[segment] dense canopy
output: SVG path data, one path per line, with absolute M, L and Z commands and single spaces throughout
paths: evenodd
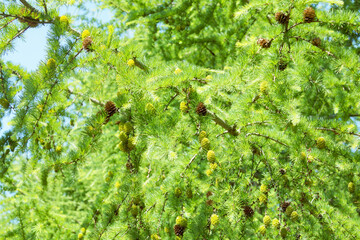
M 357 126 L 360 115 L 359 4 L 352 1 L 328 0 L 232 0 L 228 1 L 182 0 L 110 0 L 89 1 L 21 0 L 0 2 L 0 113 L 1 123 L 0 150 L 0 239 L 332 239 L 360 239 L 360 215 L 360 133 Z M 49 26 L 45 57 L 34 71 L 27 71 L 25 67 L 3 59 L 14 50 L 14 44 L 29 28 L 36 29 L 43 25 Z M 96 4 L 98 11 L 110 11 L 113 16 L 109 22 L 104 22 L 89 11 L 90 4 Z M 58 14 L 64 4 L 80 9 L 79 14 Z

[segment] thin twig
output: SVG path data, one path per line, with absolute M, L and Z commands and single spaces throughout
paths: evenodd
M 263 125 L 261 124 L 266 125 L 267 125 L 270 123 L 267 121 L 255 121 L 257 122 L 248 123 L 240 128 L 241 129 L 245 127 L 256 125 Z
M 130 229 L 129 227 L 124 233 L 124 234 L 120 236 L 120 239 L 122 239 L 122 238 Z M 118 235 L 119 235 L 121 231 L 119 232 L 114 236 L 113 240 L 115 240 Z
M 247 136 L 245 137 L 251 136 L 251 135 L 263 137 L 269 139 L 282 145 L 288 147 L 288 145 L 280 141 L 268 136 L 257 133 L 249 133 L 245 135 Z
M 320 127 L 318 128 L 314 128 L 317 130 L 326 131 L 330 131 L 336 134 L 337 135 L 341 134 L 341 132 L 340 132 L 336 129 L 332 129 Z M 356 136 L 360 137 L 360 134 L 359 134 L 352 132 L 342 132 L 342 133 Z
M 156 201 L 154 204 L 147 209 L 144 213 L 145 214 L 151 210 L 152 208 L 156 206 Z
M 47 9 L 46 2 L 47 1 L 43 0 L 43 4 L 46 16 L 47 14 L 48 16 L 48 10 Z
M 15 17 L 14 19 L 8 22 L 3 26 L 0 28 L 0 30 L 1 30 L 7 26 L 15 20 L 17 19 Z
M 195 77 L 189 81 L 195 81 L 199 82 L 203 84 L 207 84 L 209 82 L 205 79 L 200 79 L 196 77 Z
M 180 175 L 182 178 L 185 172 L 190 166 L 195 159 L 199 153 L 199 152 L 194 155 L 186 166 L 184 170 Z
M 162 208 L 158 224 L 158 227 L 157 232 L 159 233 L 160 226 L 161 224 L 161 220 L 165 207 L 166 203 L 168 199 L 167 197 L 168 193 L 169 192 L 166 192 L 164 198 L 165 196 L 165 198 Z
M 9 45 L 12 41 L 18 37 L 28 29 L 31 27 L 29 26 L 28 26 L 24 29 L 23 29 L 17 33 L 14 37 L 7 42 L 6 45 Z
M 100 234 L 98 239 L 101 239 L 101 237 L 106 230 L 109 225 L 112 221 L 114 215 L 111 215 L 111 216 L 108 222 L 107 223 L 107 224 Z M 129 192 L 128 192 L 120 204 L 119 204 L 114 212 L 117 212 L 120 208 L 126 199 L 129 194 Z
M 179 92 L 176 92 L 176 94 L 172 96 L 172 97 L 165 107 L 163 111 L 166 111 L 168 107 L 171 103 L 179 94 Z
M 312 42 L 303 38 L 299 36 L 292 36 L 289 38 L 301 39 L 299 40 L 305 41 L 320 49 L 321 50 L 326 53 L 326 54 L 335 58 L 337 58 L 334 54 L 329 51 L 328 51 L 321 47 L 316 45 L 312 44 Z
M 94 98 L 90 97 L 89 96 L 89 100 L 94 103 L 98 105 L 103 107 L 104 106 L 106 105 L 102 102 Z M 75 93 L 72 89 L 68 88 L 67 91 L 71 94 L 82 96 L 84 96 L 84 94 L 80 93 Z

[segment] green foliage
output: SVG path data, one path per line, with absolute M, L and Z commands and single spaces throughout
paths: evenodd
M 0 138 L 0 236 L 5 239 L 161 239 L 268 239 L 295 238 L 312 239 L 358 239 L 360 222 L 359 132 L 356 124 L 360 115 L 360 89 L 357 47 L 346 44 L 359 27 L 358 14 L 341 7 L 341 1 L 268 1 L 264 0 L 242 1 L 103 1 L 102 6 L 114 10 L 116 24 L 108 25 L 93 23 L 85 16 L 66 16 L 70 19 L 83 19 L 77 26 L 70 20 L 66 25 L 57 14 L 57 8 L 68 1 L 37 1 L 36 5 L 0 3 L 1 26 L 0 51 L 1 56 L 10 50 L 19 29 L 27 30 L 29 22 L 20 22 L 21 8 L 29 8 L 32 23 L 50 24 L 46 57 L 34 72 L 27 72 L 22 67 L 1 60 L 0 118 L 11 117 L 8 130 Z M 303 14 L 310 3 L 315 10 L 316 18 L 306 24 Z M 280 11 L 290 16 L 289 22 L 281 24 L 275 20 L 275 13 Z M 206 111 L 199 114 L 196 109 L 203 102 Z M 133 38 L 122 34 L 127 30 L 134 30 Z M 114 108 L 104 108 L 109 100 L 115 104 Z M 325 9 L 325 3 L 336 4 Z

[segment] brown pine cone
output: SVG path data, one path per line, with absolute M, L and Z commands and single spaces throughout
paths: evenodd
M 288 207 L 289 205 L 290 207 L 291 202 L 283 201 L 285 202 L 281 203 L 281 209 L 284 213 Z
M 205 105 L 201 102 L 200 102 L 197 107 L 196 109 L 196 113 L 201 116 L 205 116 L 207 114 L 207 110 Z
M 311 42 L 313 45 L 319 47 L 321 44 L 321 39 L 317 37 L 318 38 L 314 38 Z
M 183 235 L 185 231 L 185 227 L 183 227 L 179 225 L 175 225 L 174 228 L 174 232 L 176 236 L 183 236 Z
M 33 28 L 38 26 L 38 20 L 36 19 L 34 19 L 39 17 L 39 13 L 35 13 L 30 10 L 26 9 L 28 8 L 23 8 L 20 10 L 20 14 L 21 16 L 17 19 L 22 23 L 27 23 L 28 25 L 28 26 Z M 33 18 L 34 16 L 35 18 Z
M 116 113 L 117 112 L 117 108 L 114 102 L 110 101 L 106 102 L 105 106 L 105 110 L 110 117 Z
M 261 39 L 258 39 L 257 44 L 261 46 L 263 48 L 270 48 L 271 44 L 271 41 L 268 40 L 263 38 L 259 38 Z
M 277 22 L 281 24 L 285 24 L 289 21 L 289 17 L 284 13 L 282 12 L 278 12 L 275 14 L 275 18 Z
M 206 205 L 210 206 L 213 205 L 214 201 L 213 203 L 213 200 L 206 200 Z
M 252 217 L 254 213 L 254 210 L 249 206 L 245 206 L 243 209 L 244 213 L 246 216 L 247 217 Z
M 278 68 L 280 71 L 284 71 L 287 67 L 288 63 L 285 61 L 281 59 L 278 63 Z
M 309 23 L 313 22 L 316 16 L 315 10 L 311 7 L 309 7 L 305 9 L 303 13 L 303 18 L 305 23 Z
M 91 51 L 91 48 L 90 48 L 92 44 L 92 40 L 90 36 L 86 37 L 83 41 L 83 48 L 87 51 L 89 51 L 87 52 Z

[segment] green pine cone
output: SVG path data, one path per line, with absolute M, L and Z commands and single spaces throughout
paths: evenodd
M 354 193 L 355 191 L 355 184 L 353 182 L 349 182 L 348 186 L 348 190 L 350 193 Z
M 287 216 L 291 216 L 291 215 L 294 210 L 292 206 L 289 206 L 287 207 L 285 212 Z
M 201 147 L 205 150 L 209 150 L 210 148 L 210 142 L 208 138 L 203 138 L 201 141 Z
M 262 83 L 261 81 L 260 87 L 260 91 L 262 94 L 266 94 L 268 91 L 268 82 L 267 81 L 263 81 Z
M 268 227 L 270 225 L 271 221 L 271 220 L 270 216 L 266 215 L 265 215 L 263 219 L 263 222 L 266 227 Z
M 149 114 L 151 114 L 151 115 L 156 113 L 156 110 L 154 106 L 152 105 L 154 104 L 148 103 L 147 103 L 145 107 L 146 112 Z
M 297 212 L 295 211 L 294 210 L 291 214 L 291 220 L 296 221 L 298 220 L 299 216 Z
M 274 228 L 278 229 L 280 227 L 280 223 L 278 219 L 274 218 L 276 219 L 273 219 L 272 224 Z
M 318 148 L 321 149 L 325 148 L 326 147 L 326 143 L 325 138 L 321 137 L 319 137 L 316 142 Z
M 189 108 L 186 102 L 184 101 L 180 103 L 180 109 L 183 113 L 187 113 L 189 109 Z
M 182 190 L 178 187 L 174 189 L 176 190 L 174 192 L 176 197 L 180 197 L 182 193 Z
M 199 135 L 199 139 L 200 143 L 205 137 L 206 139 L 207 135 L 205 131 L 201 131 Z
M 259 231 L 262 235 L 265 235 L 266 231 L 266 227 L 267 226 L 264 225 L 260 226 Z
M 260 187 L 260 192 L 265 193 L 267 193 L 268 190 L 266 185 L 262 184 Z
M 176 225 L 180 225 L 182 227 L 186 228 L 187 226 L 187 219 L 181 216 L 178 216 L 176 219 Z
M 212 150 L 209 150 L 207 153 L 207 159 L 210 163 L 214 163 L 216 159 L 215 154 L 216 153 Z

